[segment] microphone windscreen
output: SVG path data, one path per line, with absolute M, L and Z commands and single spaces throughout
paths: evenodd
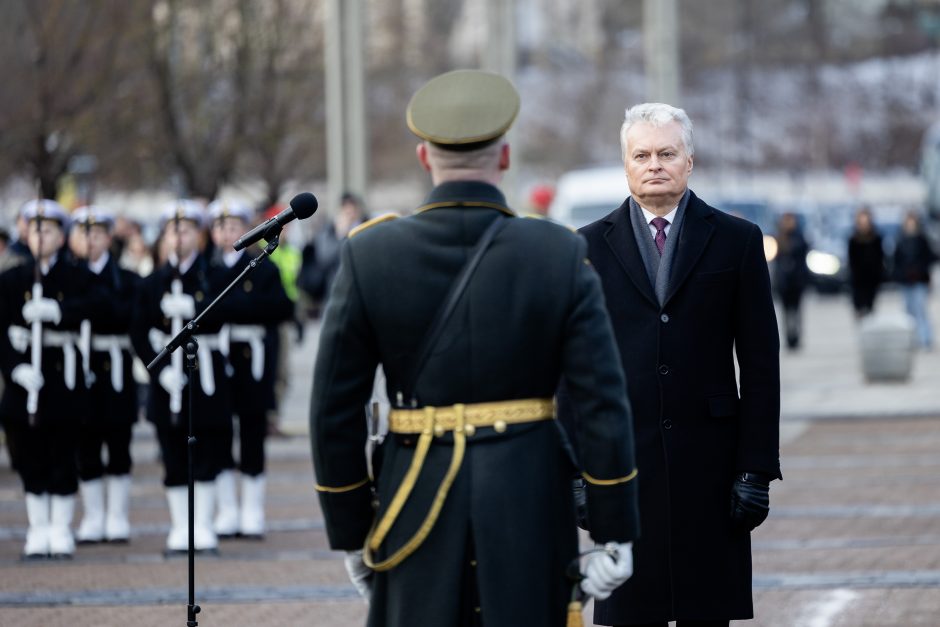
M 296 218 L 301 220 L 311 217 L 318 207 L 318 202 L 315 196 L 311 193 L 307 192 L 303 192 L 293 197 L 289 203 L 294 212 Z

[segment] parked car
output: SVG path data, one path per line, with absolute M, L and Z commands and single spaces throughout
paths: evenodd
M 548 214 L 551 219 L 576 229 L 584 226 L 604 217 L 621 205 L 629 193 L 623 166 L 602 167 L 574 170 L 566 173 L 559 178 L 555 191 L 555 195 Z

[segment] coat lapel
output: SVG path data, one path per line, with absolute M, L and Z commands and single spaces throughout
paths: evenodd
M 628 201 L 624 201 L 620 208 L 608 216 L 605 220 L 610 225 L 604 234 L 605 240 L 616 258 L 625 272 L 643 296 L 658 308 L 659 306 L 643 260 L 630 222 Z
M 708 242 L 712 236 L 715 227 L 709 222 L 714 210 L 696 197 L 691 191 L 681 228 L 680 239 L 676 248 L 667 291 L 663 306 L 665 306 L 681 287 L 704 251 Z

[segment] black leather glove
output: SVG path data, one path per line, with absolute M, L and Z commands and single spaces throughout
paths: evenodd
M 579 477 L 572 480 L 572 485 L 574 501 L 576 511 L 577 525 L 582 529 L 589 530 L 588 517 L 587 496 L 586 483 L 583 478 Z
M 738 475 L 735 479 L 731 495 L 731 518 L 734 525 L 739 529 L 750 531 L 760 525 L 767 517 L 769 513 L 769 487 L 770 479 L 763 475 L 745 472 Z

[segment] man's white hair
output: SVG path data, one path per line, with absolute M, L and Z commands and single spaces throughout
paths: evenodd
M 681 129 L 681 136 L 685 149 L 689 156 L 694 155 L 693 136 L 693 126 L 691 120 L 683 109 L 662 103 L 644 103 L 633 106 L 625 111 L 625 118 L 620 131 L 620 137 L 622 157 L 626 158 L 627 140 L 627 135 L 631 127 L 638 122 L 646 122 L 656 126 L 662 126 L 674 121 L 679 122 Z

